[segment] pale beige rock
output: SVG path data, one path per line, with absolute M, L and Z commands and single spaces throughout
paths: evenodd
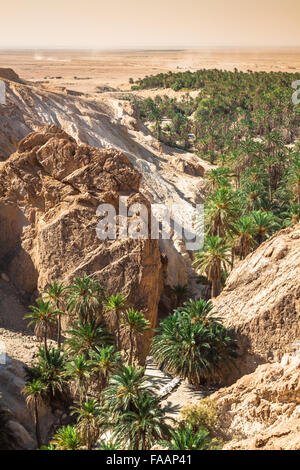
M 290 352 L 293 342 L 300 339 L 300 224 L 283 230 L 264 243 L 253 253 L 235 267 L 228 279 L 225 288 L 219 297 L 214 300 L 215 307 L 226 326 L 231 327 L 238 337 L 242 358 L 238 361 L 239 371 L 233 371 L 228 379 L 230 383 L 242 375 L 254 371 L 259 364 L 274 360 L 280 360 L 284 353 Z
M 231 386 L 220 390 L 209 398 L 216 400 L 220 409 L 220 427 L 225 435 L 230 441 L 225 448 L 230 449 L 253 449 L 257 448 L 268 449 L 300 449 L 300 356 L 289 356 L 289 360 L 285 357 L 282 363 L 265 364 L 258 367 L 254 373 L 244 376 Z
M 177 204 L 184 207 L 203 202 L 204 188 L 203 172 L 211 169 L 211 165 L 193 154 L 161 144 L 143 124 L 139 118 L 139 114 L 135 106 L 130 102 L 117 99 L 112 95 L 108 95 L 104 98 L 99 95 L 95 95 L 91 98 L 78 93 L 69 93 L 67 89 L 29 83 L 23 84 L 9 80 L 5 80 L 6 88 L 6 105 L 1 105 L 0 124 L 0 163 L 16 150 L 19 141 L 33 131 L 38 131 L 41 126 L 53 123 L 60 127 L 76 140 L 77 144 L 86 144 L 99 148 L 114 148 L 125 154 L 143 177 L 139 191 L 151 202 L 170 205 Z M 35 281 L 31 278 L 25 279 L 23 275 L 22 283 L 27 282 L 29 288 Z M 42 145 L 44 137 L 37 135 L 36 145 Z M 173 165 L 173 161 L 181 161 L 177 170 Z M 190 270 L 188 265 L 185 271 L 189 274 Z M 23 273 L 18 273 L 21 278 Z M 177 254 L 173 252 L 176 259 Z
M 156 323 L 158 304 L 162 288 L 160 251 L 158 240 L 135 240 L 131 239 L 101 240 L 96 236 L 96 227 L 100 220 L 96 215 L 96 209 L 100 203 L 109 203 L 118 209 L 119 195 L 129 196 L 128 205 L 137 202 L 150 204 L 139 191 L 141 175 L 123 153 L 113 150 L 99 150 L 86 145 L 78 146 L 73 138 L 55 126 L 48 126 L 39 132 L 31 134 L 19 143 L 17 152 L 0 166 L 0 204 L 4 207 L 0 211 L 0 222 L 8 228 L 2 236 L 0 250 L 2 258 L 6 260 L 7 271 L 12 282 L 18 288 L 32 295 L 36 289 L 41 290 L 51 281 L 60 280 L 69 283 L 74 277 L 86 274 L 98 279 L 109 293 L 123 292 L 128 298 L 128 305 L 144 311 L 153 328 Z M 151 331 L 138 344 L 139 357 L 142 363 L 148 353 Z
M 193 176 L 198 176 L 203 177 L 205 172 L 204 168 L 198 163 L 185 159 L 177 157 L 173 160 L 172 164 L 176 170 L 187 174 Z

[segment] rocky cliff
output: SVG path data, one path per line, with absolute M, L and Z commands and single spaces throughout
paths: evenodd
M 284 353 L 289 352 L 293 342 L 300 339 L 300 224 L 296 226 L 283 230 L 261 245 L 255 252 L 251 254 L 234 269 L 228 279 L 225 288 L 219 297 L 213 301 L 216 309 L 226 325 L 234 330 L 238 337 L 241 357 L 238 364 L 239 370 L 232 373 L 228 380 L 231 384 L 239 377 L 254 371 L 258 365 L 269 361 L 280 360 Z
M 281 363 L 266 364 L 259 366 L 255 372 L 243 377 L 230 387 L 221 389 L 210 397 L 217 401 L 220 409 L 220 426 L 227 439 L 232 440 L 225 445 L 225 449 L 238 450 L 247 449 L 254 450 L 300 450 L 300 355 L 293 356 L 286 354 L 282 359 Z
M 98 279 L 109 293 L 123 292 L 128 298 L 128 304 L 144 311 L 152 327 L 156 324 L 158 304 L 162 287 L 161 282 L 161 256 L 157 240 L 136 240 L 130 239 L 100 240 L 96 235 L 96 227 L 100 220 L 95 214 L 99 203 L 109 203 L 118 209 L 119 195 L 128 196 L 129 205 L 138 202 L 148 205 L 149 203 L 139 190 L 142 177 L 125 155 L 117 150 L 99 150 L 86 145 L 78 145 L 74 139 L 55 126 L 47 126 L 40 131 L 31 134 L 19 143 L 17 152 L 0 165 L 0 223 L 2 228 L 0 238 L 0 265 L 16 288 L 24 294 L 34 294 L 46 286 L 48 282 L 55 280 L 70 282 L 74 277 L 86 274 Z M 0 317 L 4 327 L 9 323 L 20 324 L 21 318 L 7 318 L 18 313 L 9 310 L 0 313 Z M 148 353 L 149 341 L 144 340 L 139 346 L 139 357 L 142 362 Z
M 57 90 L 50 87 L 18 82 L 16 73 L 3 71 L 3 75 L 6 87 L 6 105 L 1 105 L 0 122 L 0 161 L 6 160 L 17 148 L 18 142 L 33 131 L 38 131 L 42 126 L 55 124 L 76 140 L 77 144 L 85 144 L 102 149 L 115 149 L 122 152 L 134 165 L 143 177 L 139 190 L 151 202 L 166 204 L 178 204 L 184 208 L 192 203 L 199 203 L 203 201 L 204 172 L 212 167 L 195 155 L 187 153 L 181 150 L 167 147 L 158 142 L 147 128 L 142 124 L 134 107 L 129 102 L 111 97 L 102 98 L 98 95 L 90 96 L 79 96 L 68 93 L 68 90 Z M 198 286 L 194 281 L 194 271 L 191 267 L 191 259 L 184 246 L 179 249 L 175 243 L 166 243 L 161 247 L 169 259 L 171 268 L 166 269 L 168 274 L 164 283 L 170 288 L 177 282 L 183 282 L 190 277 L 191 294 L 196 296 L 199 292 Z

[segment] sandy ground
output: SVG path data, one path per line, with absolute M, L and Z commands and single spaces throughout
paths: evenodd
M 156 74 L 160 72 L 194 70 L 205 68 L 214 68 L 232 70 L 236 67 L 240 70 L 246 71 L 250 69 L 254 71 L 284 71 L 293 72 L 300 71 L 300 49 L 284 50 L 192 50 L 170 51 L 126 51 L 104 52 L 64 51 L 0 51 L 0 67 L 12 67 L 24 80 L 40 81 L 57 86 L 63 86 L 73 90 L 85 93 L 96 93 L 98 87 L 108 86 L 120 90 L 130 90 L 129 78 L 138 79 L 147 75 Z
M 218 389 L 214 387 L 205 387 L 203 386 L 195 387 L 182 380 L 179 386 L 176 387 L 162 402 L 163 405 L 169 407 L 169 411 L 167 415 L 175 419 L 179 417 L 180 411 L 183 407 L 189 404 L 197 404 L 201 399 L 205 398 Z M 146 368 L 145 375 L 147 378 L 147 383 L 156 390 L 158 391 L 171 382 L 172 377 L 158 368 L 152 357 L 149 357 L 146 362 Z

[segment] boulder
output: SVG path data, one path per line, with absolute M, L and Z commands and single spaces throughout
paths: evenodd
M 185 173 L 192 176 L 196 176 L 203 177 L 205 172 L 203 166 L 196 162 L 178 157 L 176 157 L 173 161 L 172 163 L 174 168 L 178 171 Z

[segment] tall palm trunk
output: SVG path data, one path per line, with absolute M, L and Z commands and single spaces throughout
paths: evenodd
M 132 365 L 133 359 L 133 355 L 134 343 L 133 332 L 131 328 L 130 330 L 130 334 L 129 332 L 130 340 L 130 344 L 129 361 L 129 365 Z
M 62 347 L 61 346 L 61 315 L 58 315 L 57 322 L 57 338 L 58 348 Z
M 49 352 L 48 351 L 47 344 L 48 328 L 48 324 L 46 322 L 45 326 L 44 337 L 44 343 L 45 353 Z
M 41 435 L 40 430 L 39 420 L 38 411 L 38 405 L 37 400 L 38 399 L 34 398 L 34 414 L 35 422 L 36 436 L 38 448 L 40 449 L 42 445 Z
M 146 431 L 142 432 L 142 450 L 147 450 L 146 441 L 146 432 L 144 432 Z
M 116 346 L 117 350 L 119 350 L 121 349 L 120 338 L 120 319 L 119 310 L 117 309 L 115 310 L 116 322 Z
M 220 281 L 218 280 L 212 280 L 212 289 L 211 296 L 212 298 L 216 298 L 220 293 Z
M 92 442 L 90 429 L 88 429 L 87 434 L 87 446 L 88 450 L 92 450 Z

